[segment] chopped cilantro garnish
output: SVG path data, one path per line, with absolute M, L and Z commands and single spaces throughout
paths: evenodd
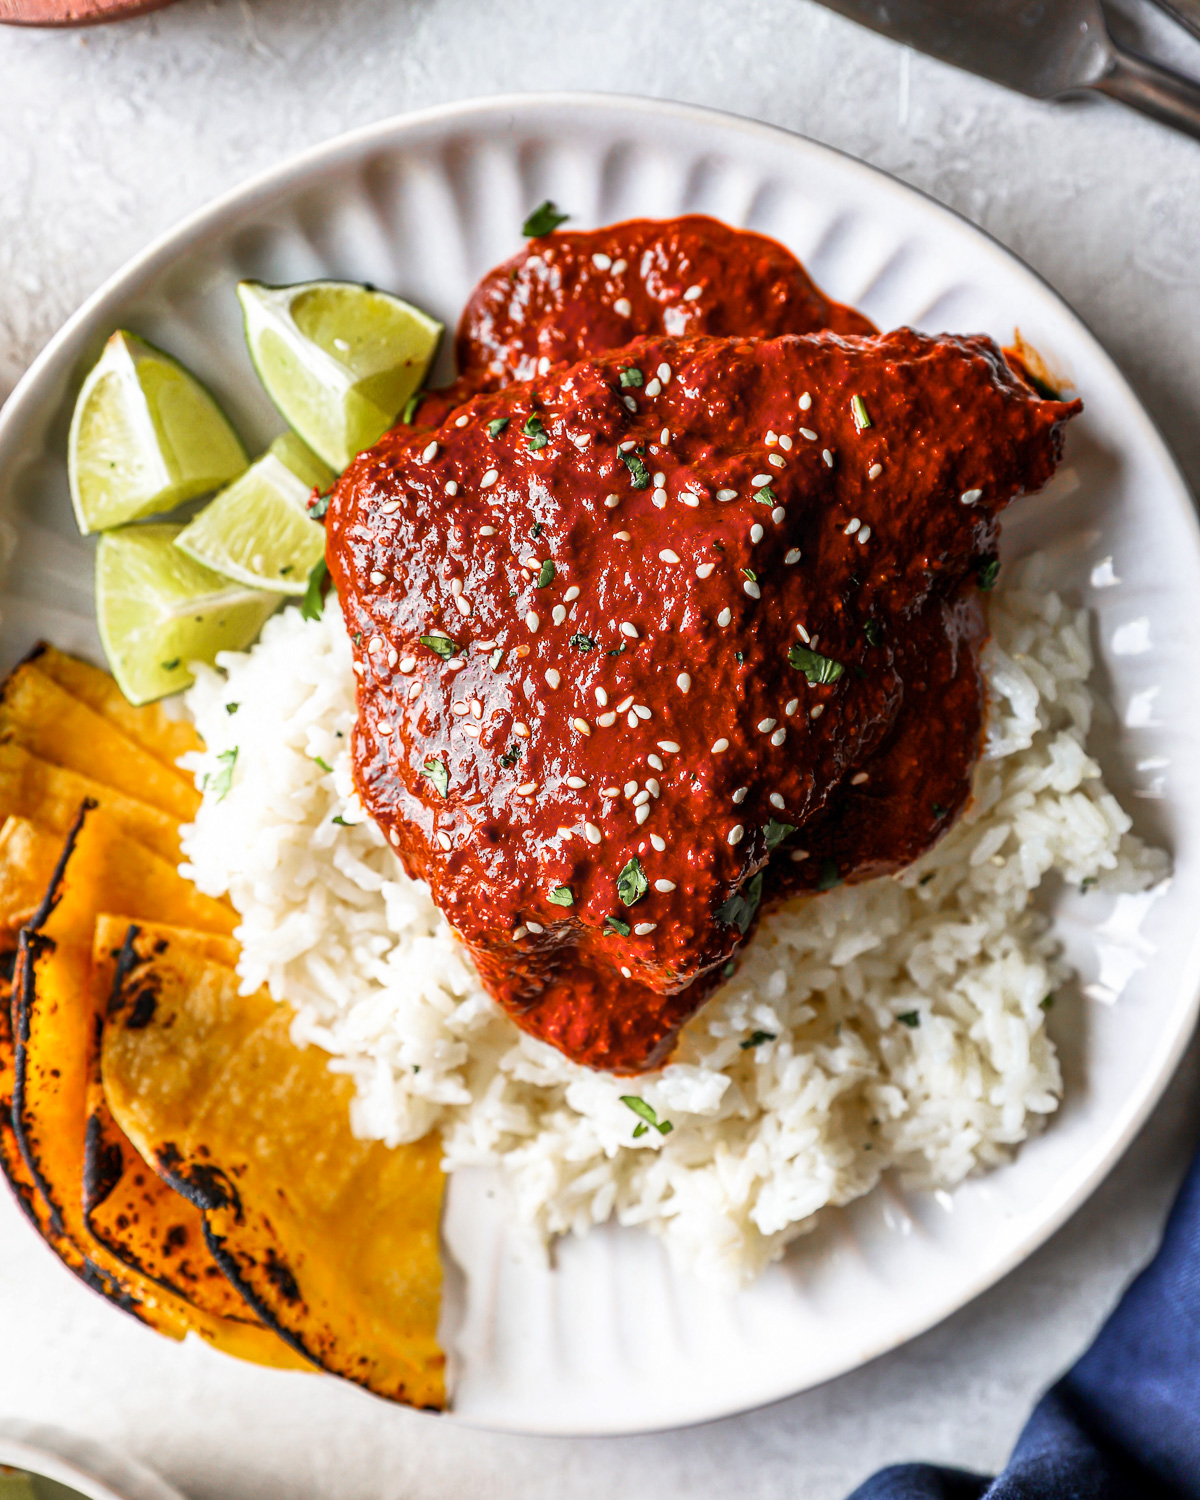
M 237 713 L 241 705 L 237 702 L 225 703 L 225 710 L 227 714 L 231 716 Z
M 216 794 L 217 801 L 222 801 L 231 789 L 234 770 L 238 756 L 238 746 L 220 753 L 217 757 L 220 769 L 210 777 L 205 785 Z
M 489 435 L 493 439 L 502 434 L 509 424 L 510 419 L 506 417 L 491 419 L 487 424 Z
M 535 538 L 539 537 L 544 529 L 543 523 L 539 522 L 534 523 L 531 528 L 531 535 Z
M 729 979 L 736 971 L 736 961 L 730 960 L 723 966 L 722 973 L 723 977 Z
M 795 830 L 795 825 L 786 824 L 771 817 L 767 824 L 763 826 L 767 852 L 771 852 Z
M 990 591 L 995 587 L 1000 571 L 1000 560 L 994 557 L 985 561 L 981 566 L 978 573 L 978 584 L 981 590 Z
M 627 643 L 623 640 L 617 647 L 606 651 L 606 655 L 612 657 L 618 657 L 626 651 Z
M 740 664 L 744 664 L 744 653 L 740 650 L 735 652 L 735 660 Z
M 539 588 L 547 587 L 555 578 L 555 565 L 551 559 L 546 559 L 541 566 L 535 586 Z
M 316 620 L 321 618 L 323 607 L 323 588 L 329 572 L 323 555 L 314 565 L 308 576 L 306 591 L 301 604 L 301 617 L 306 620 Z
M 490 659 L 490 665 L 493 670 L 498 670 L 502 664 L 505 656 L 505 649 L 497 647 L 491 654 Z
M 632 488 L 640 490 L 650 486 L 650 473 L 639 454 L 635 451 L 628 451 L 620 455 L 630 472 Z
M 426 392 L 420 391 L 410 396 L 402 410 L 401 422 L 407 425 L 412 425 L 418 406 L 425 397 Z
M 739 1044 L 741 1050 L 750 1050 L 758 1047 L 769 1041 L 776 1040 L 777 1034 L 762 1030 L 757 1030 Z
M 662 1135 L 667 1135 L 674 1129 L 670 1120 L 660 1120 L 654 1108 L 638 1096 L 620 1096 L 620 1101 L 636 1114 L 644 1122 L 635 1128 L 634 1133 L 635 1139 L 647 1133 L 648 1128 L 654 1128 Z
M 621 388 L 640 388 L 643 384 L 643 376 L 641 370 L 635 367 L 631 367 L 619 371 L 619 377 Z
M 1039 1007 L 1042 1011 L 1047 1012 L 1053 1007 L 1055 997 L 1053 993 L 1048 993 L 1039 1003 Z
M 531 414 L 525 423 L 523 429 L 528 441 L 527 447 L 532 451 L 537 451 L 546 446 L 549 440 L 541 420 L 537 415 Z
M 320 755 L 312 757 L 314 762 L 324 774 L 332 774 L 332 766 L 325 761 Z
M 560 885 L 551 889 L 548 895 L 548 900 L 553 904 L 563 907 L 571 907 L 574 903 L 574 897 L 571 888 L 566 885 Z
M 568 220 L 570 215 L 559 212 L 554 202 L 546 199 L 529 214 L 522 227 L 522 233 L 527 238 L 541 237 L 550 233 L 560 224 Z
M 584 652 L 594 649 L 595 643 L 593 639 L 584 633 L 578 632 L 570 638 L 569 644 L 579 651 Z
M 824 857 L 821 862 L 820 876 L 818 882 L 818 890 L 823 892 L 833 889 L 841 883 L 841 878 L 835 861 L 829 857 Z
M 332 490 L 323 494 L 319 494 L 314 490 L 315 498 L 308 503 L 308 516 L 314 520 L 323 520 L 327 513 L 332 493 Z
M 918 1027 L 920 1023 L 920 1015 L 918 1011 L 914 1010 L 909 1012 L 900 1013 L 896 1016 L 896 1020 L 910 1029 Z
M 330 821 L 336 825 L 345 827 L 352 826 L 340 815 L 334 815 Z
M 422 774 L 433 783 L 440 796 L 444 799 L 448 793 L 449 775 L 446 765 L 439 759 L 428 759 L 423 763 Z
M 716 919 L 726 925 L 736 926 L 743 935 L 748 931 L 761 900 L 763 876 L 760 871 L 739 891 L 730 896 L 715 912 Z
M 1088 876 L 1083 878 L 1080 885 L 1080 893 L 1085 894 L 1098 883 L 1098 877 L 1094 876 Z
M 861 396 L 856 394 L 851 397 L 851 412 L 856 428 L 860 432 L 872 426 L 872 422 Z
M 869 646 L 878 646 L 882 639 L 882 630 L 878 621 L 868 619 L 863 626 L 863 634 Z
M 160 668 L 165 671 L 172 671 L 177 669 L 181 663 L 181 658 L 177 657 L 168 661 L 160 663 Z
M 632 930 L 630 924 L 618 917 L 609 915 L 605 919 L 605 932 L 617 934 L 623 936 L 629 936 Z
M 521 754 L 521 746 L 514 742 L 500 758 L 501 764 L 508 769 L 514 766 L 519 759 Z
M 771 485 L 766 485 L 755 492 L 754 496 L 755 502 L 768 506 L 774 506 L 776 503 L 776 497 Z
M 797 644 L 792 647 L 789 653 L 789 663 L 795 669 L 804 673 L 809 683 L 814 685 L 834 683 L 840 679 L 844 671 L 843 664 L 820 654 L 802 645 Z
M 918 881 L 918 886 L 923 887 L 935 879 L 935 872 L 931 871 L 922 875 Z
M 362 642 L 362 631 L 354 631 L 352 637 L 352 641 L 355 646 L 360 646 Z
M 633 856 L 618 876 L 617 887 L 619 897 L 625 907 L 631 907 L 646 895 L 648 890 L 648 880 L 638 858 Z
M 462 648 L 454 641 L 447 637 L 430 635 L 422 635 L 419 642 L 432 651 L 443 660 L 447 660 L 456 655 Z
M 935 817 L 940 818 L 944 816 L 947 810 L 945 807 L 938 802 L 934 801 L 931 805 L 932 812 Z
M 757 574 L 751 569 L 743 567 L 741 571 L 747 579 L 753 582 L 757 582 Z

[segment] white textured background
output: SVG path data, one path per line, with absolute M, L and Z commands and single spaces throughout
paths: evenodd
M 1173 445 L 1196 489 L 1200 479 L 1200 145 L 1107 104 L 1036 105 L 906 53 L 798 0 L 184 0 L 158 17 L 79 34 L 0 30 L 0 398 L 80 300 L 159 230 L 249 174 L 340 130 L 413 107 L 519 88 L 614 90 L 695 101 L 791 127 L 877 164 L 963 212 L 1022 255 L 1068 298 L 1118 359 Z M 143 1458 L 196 1500 L 458 1500 L 608 1500 L 616 1493 L 642 1500 L 833 1500 L 880 1464 L 918 1456 L 987 1470 L 1000 1466 L 1034 1396 L 1083 1347 L 1129 1277 L 1148 1255 L 1200 1125 L 1200 1060 L 1194 1047 L 1161 1108 L 1118 1169 L 1086 1208 L 1023 1268 L 941 1328 L 859 1372 L 763 1412 L 680 1433 L 607 1440 L 548 1440 L 489 1435 L 378 1405 L 347 1390 L 338 1440 L 305 1441 L 303 1421 L 289 1424 L 290 1463 L 268 1465 L 239 1404 L 236 1369 L 222 1410 L 198 1410 L 164 1382 L 153 1401 L 131 1399 L 122 1372 L 150 1359 L 153 1337 L 112 1317 L 98 1320 L 96 1338 L 68 1337 L 92 1322 L 91 1300 L 17 1224 L 13 1206 L 0 1198 L 0 1240 L 17 1248 L 0 1263 L 0 1418 L 55 1422 Z M 1115 18 L 1125 33 L 1200 76 L 1200 48 L 1148 11 Z M 178 1370 L 207 1351 L 177 1350 Z

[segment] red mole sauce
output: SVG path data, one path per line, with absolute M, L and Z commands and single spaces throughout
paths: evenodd
M 474 291 L 461 317 L 455 345 L 459 379 L 444 391 L 429 392 L 414 416 L 418 426 L 438 425 L 449 411 L 474 393 L 532 379 L 554 367 L 624 346 L 638 336 L 751 335 L 765 337 L 830 330 L 846 334 L 874 333 L 874 324 L 855 310 L 832 301 L 816 287 L 795 257 L 778 242 L 698 214 L 665 221 L 630 221 L 584 232 L 558 232 L 531 240 L 522 251 L 487 274 Z
M 1037 398 L 987 338 L 925 337 L 906 329 L 879 337 L 673 338 L 658 335 L 470 400 L 435 430 L 395 429 L 347 470 L 330 501 L 328 559 L 354 646 L 360 708 L 353 751 L 359 792 L 412 875 L 429 880 L 436 901 L 471 948 L 488 989 L 519 1024 L 581 1063 L 624 1073 L 660 1065 L 751 926 L 761 897 L 906 863 L 933 840 L 964 802 L 979 744 L 982 699 L 976 656 L 983 629 L 974 580 L 996 554 L 999 512 L 1018 495 L 1041 488 L 1059 461 L 1064 423 L 1080 406 Z

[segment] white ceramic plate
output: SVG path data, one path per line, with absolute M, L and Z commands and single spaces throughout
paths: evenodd
M 1008 251 L 919 193 L 826 148 L 771 128 L 689 108 L 610 98 L 541 96 L 500 99 L 405 117 L 339 139 L 241 187 L 161 240 L 93 296 L 36 362 L 0 417 L 0 518 L 9 552 L 0 641 L 7 662 L 40 637 L 95 653 L 89 548 L 74 532 L 63 460 L 71 400 L 109 331 L 127 325 L 172 351 L 213 387 L 252 447 L 264 446 L 281 424 L 249 367 L 233 287 L 240 276 L 280 282 L 327 275 L 369 280 L 399 292 L 452 324 L 478 275 L 518 247 L 524 213 L 550 196 L 581 226 L 700 210 L 772 234 L 792 248 L 831 295 L 862 307 L 883 328 L 907 321 L 929 330 L 984 331 L 1008 341 L 1016 326 L 1086 396 L 1086 415 L 1072 425 L 1067 474 L 1008 520 L 1008 554 L 1049 549 L 1057 583 L 1090 605 L 1110 713 L 1096 726 L 1095 748 L 1140 831 L 1171 848 L 1175 879 L 1160 900 L 1066 896 L 1057 903 L 1058 928 L 1081 975 L 1080 991 L 1050 1018 L 1064 1058 L 1068 1093 L 1050 1128 L 1008 1167 L 947 1196 L 906 1195 L 889 1185 L 823 1222 L 750 1292 L 727 1300 L 672 1273 L 658 1244 L 642 1234 L 604 1230 L 561 1246 L 552 1271 L 519 1260 L 485 1181 L 455 1178 L 446 1219 L 446 1242 L 462 1274 L 451 1273 L 445 1325 L 461 1418 L 525 1431 L 595 1433 L 643 1430 L 712 1418 L 783 1396 L 843 1372 L 925 1330 L 997 1280 L 1044 1240 L 1100 1182 L 1158 1098 L 1194 1025 L 1200 976 L 1200 781 L 1188 775 L 1200 721 L 1193 671 L 1200 644 L 1200 547 L 1188 492 L 1154 427 L 1109 358 L 1066 306 Z

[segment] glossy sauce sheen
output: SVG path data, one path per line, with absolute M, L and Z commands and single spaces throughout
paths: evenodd
M 661 1063 L 744 936 L 724 904 L 766 867 L 765 896 L 895 867 L 926 848 L 964 803 L 979 742 L 982 697 L 976 657 L 984 626 L 972 579 L 996 550 L 998 512 L 1052 475 L 1073 405 L 1037 399 L 987 338 L 927 338 L 905 330 L 880 337 L 645 338 L 632 346 L 473 398 L 434 431 L 397 428 L 352 465 L 335 491 L 327 517 L 329 563 L 354 643 L 360 694 L 355 773 L 365 805 L 471 947 L 490 991 L 523 1026 L 588 1065 L 632 1073 Z M 798 634 L 844 670 L 835 682 L 812 682 L 788 660 Z M 618 876 L 636 857 L 648 887 L 632 906 L 622 902 Z M 793 826 L 767 864 L 771 820 Z M 438 654 L 419 640 L 439 631 L 455 643 Z

